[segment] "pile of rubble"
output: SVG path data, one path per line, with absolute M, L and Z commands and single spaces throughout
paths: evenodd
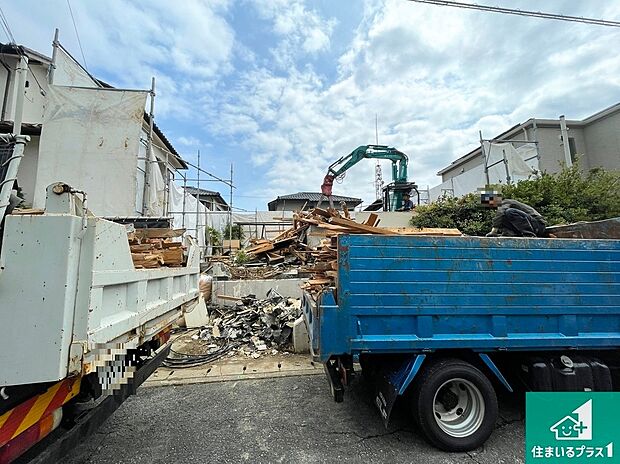
M 296 268 L 300 275 L 309 275 L 309 279 L 303 286 L 315 299 L 325 287 L 336 287 L 337 269 L 337 236 L 341 234 L 419 235 L 456 236 L 462 235 L 458 229 L 433 228 L 388 228 L 378 227 L 381 218 L 372 212 L 364 222 L 357 222 L 351 218 L 346 207 L 341 211 L 331 208 L 326 209 L 314 208 L 312 210 L 296 212 L 293 217 L 293 226 L 272 239 L 253 239 L 245 250 L 248 262 L 241 266 L 230 266 L 230 273 L 233 278 L 267 279 L 282 275 L 288 270 Z M 314 234 L 320 235 L 325 238 L 314 248 L 307 245 L 307 237 Z
M 351 218 L 346 208 L 341 211 L 331 208 L 325 209 L 315 208 L 309 211 L 299 211 L 293 216 L 294 226 L 271 240 L 262 239 L 253 241 L 251 246 L 245 250 L 250 260 L 250 267 L 240 269 L 252 269 L 249 273 L 260 274 L 255 266 L 257 262 L 270 267 L 268 275 L 277 275 L 272 266 L 293 263 L 298 265 L 300 273 L 310 273 L 310 278 L 303 286 L 315 299 L 325 287 L 336 287 L 337 269 L 337 236 L 341 234 L 419 235 L 460 236 L 461 232 L 455 229 L 426 228 L 422 229 L 410 228 L 379 228 L 380 217 L 372 212 L 364 222 L 357 222 Z M 316 248 L 310 248 L 305 242 L 305 238 L 312 228 L 320 230 L 324 238 Z
M 274 290 L 270 290 L 266 299 L 257 299 L 255 295 L 251 295 L 241 298 L 232 306 L 221 306 L 211 305 L 209 309 L 211 313 L 211 322 L 192 336 L 193 340 L 200 342 L 200 353 L 179 353 L 173 352 L 171 358 L 188 357 L 205 357 L 222 354 L 237 352 L 256 359 L 265 354 L 274 355 L 281 351 L 288 351 L 292 349 L 292 335 L 294 322 L 301 314 L 301 299 L 285 298 Z

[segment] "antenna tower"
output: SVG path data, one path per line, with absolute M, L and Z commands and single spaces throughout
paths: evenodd
M 382 171 L 380 163 L 378 159 L 375 166 L 375 179 L 374 183 L 375 187 L 376 199 L 382 199 L 382 192 L 384 184 L 382 177 Z M 375 118 L 375 140 L 377 146 L 379 144 L 378 139 L 378 117 L 376 113 Z

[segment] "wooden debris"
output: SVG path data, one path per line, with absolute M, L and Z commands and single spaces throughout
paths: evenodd
M 462 232 L 457 229 L 453 228 L 387 228 L 385 229 L 401 235 L 422 235 L 445 236 L 463 236 Z
M 184 247 L 180 241 L 172 241 L 171 239 L 180 236 L 186 230 L 182 229 L 156 229 L 137 229 L 128 235 L 128 239 L 134 265 L 137 269 L 146 268 L 157 268 L 162 266 L 175 267 L 179 267 L 185 265 Z
M 364 223 L 366 225 L 374 227 L 377 227 L 380 221 L 380 220 L 377 214 L 375 213 L 370 213 L 369 217 L 368 218 Z
M 274 253 L 268 252 L 267 255 L 268 263 L 272 265 L 284 262 L 285 258 L 285 257 L 276 253 Z
M 134 264 L 136 268 L 155 268 L 159 267 L 164 264 L 163 258 L 159 254 L 139 253 L 132 253 L 132 257 Z
M 545 228 L 547 232 L 557 238 L 569 238 L 592 239 L 620 239 L 620 218 L 611 218 L 611 219 L 589 222 L 581 222 L 565 225 L 558 225 Z
M 174 248 L 168 248 L 162 249 L 161 253 L 158 254 L 163 257 L 164 264 L 169 265 L 182 265 L 184 256 L 182 247 L 176 247 Z
M 34 208 L 16 208 L 10 213 L 13 215 L 41 215 L 45 213 L 44 209 Z
M 350 212 L 346 208 L 341 212 L 331 208 L 324 209 L 315 208 L 308 211 L 297 211 L 293 217 L 293 226 L 277 235 L 273 240 L 253 239 L 244 251 L 250 260 L 243 266 L 232 266 L 232 260 L 224 261 L 229 264 L 232 277 L 236 279 L 268 279 L 285 272 L 287 265 L 295 265 L 300 272 L 310 274 L 310 278 L 301 287 L 308 292 L 316 299 L 326 287 L 337 288 L 338 268 L 337 236 L 341 234 L 420 235 L 452 236 L 462 234 L 456 229 L 440 229 L 388 228 L 378 227 L 380 219 L 378 214 L 372 212 L 362 224 L 348 217 Z M 310 249 L 304 242 L 311 226 L 320 237 L 325 237 L 316 248 Z M 214 256 L 212 262 L 223 260 Z
M 244 298 L 236 297 L 222 294 L 218 294 L 215 296 L 219 299 L 233 301 L 242 301 L 243 299 Z
M 135 236 L 140 239 L 157 238 L 174 238 L 181 237 L 185 233 L 186 229 L 179 229 L 157 228 L 144 228 L 140 229 L 135 229 Z
M 365 233 L 377 234 L 386 235 L 399 235 L 399 234 L 386 229 L 358 223 L 348 219 L 342 218 L 333 217 L 330 222 L 333 224 L 344 226 L 344 227 Z

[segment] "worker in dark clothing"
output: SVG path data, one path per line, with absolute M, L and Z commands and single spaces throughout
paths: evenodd
M 504 199 L 498 194 L 483 194 L 481 200 L 483 205 L 490 207 L 497 207 L 497 212 L 493 220 L 493 229 L 485 236 L 490 237 L 499 236 L 522 237 L 542 237 L 546 236 L 545 230 L 546 225 L 543 217 L 532 207 L 516 200 L 508 199 Z
M 401 208 L 397 209 L 397 211 L 410 211 L 414 208 L 414 204 L 412 200 L 410 199 L 410 195 L 408 192 L 404 192 L 406 193 L 403 193 L 403 203 Z

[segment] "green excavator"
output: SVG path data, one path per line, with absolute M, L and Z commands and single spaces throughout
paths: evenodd
M 407 181 L 408 156 L 395 148 L 383 145 L 361 145 L 349 154 L 342 157 L 330 165 L 321 186 L 321 197 L 318 205 L 319 208 L 324 198 L 329 199 L 329 204 L 333 209 L 332 192 L 332 187 L 335 180 L 343 178 L 347 170 L 364 159 L 377 159 L 390 160 L 392 164 L 392 182 L 383 188 L 383 198 L 371 204 L 370 210 L 397 211 L 403 207 L 403 194 L 415 191 L 419 204 L 419 195 L 416 184 Z

